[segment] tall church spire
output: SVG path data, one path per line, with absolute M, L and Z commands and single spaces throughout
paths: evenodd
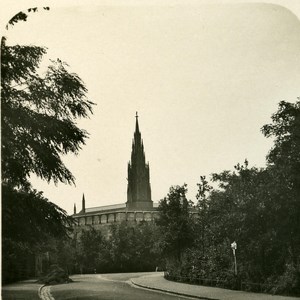
M 149 173 L 149 164 L 145 162 L 145 158 L 144 147 L 143 143 L 139 129 L 138 117 L 138 113 L 136 111 L 136 123 L 133 142 L 132 145 L 131 161 L 128 164 L 128 177 L 127 198 L 127 202 L 126 204 L 128 209 L 146 209 L 154 207 L 151 198 L 150 178 Z

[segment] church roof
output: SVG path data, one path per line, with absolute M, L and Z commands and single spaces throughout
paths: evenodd
M 113 210 L 117 209 L 121 209 L 126 208 L 126 203 L 121 203 L 123 204 L 118 204 L 102 206 L 89 208 L 86 208 L 85 212 L 87 213 L 101 211 Z
M 87 208 L 86 207 L 85 212 L 81 212 L 73 214 L 73 217 L 79 216 L 94 215 L 104 213 L 110 213 L 117 212 L 128 211 L 128 209 L 126 207 L 126 203 L 122 203 L 120 204 L 108 205 L 95 207 Z M 155 202 L 153 204 L 153 208 L 149 210 L 157 210 L 159 203 Z M 137 211 L 140 211 L 138 208 Z
M 93 215 L 100 213 L 114 212 L 119 211 L 124 211 L 126 208 L 126 203 L 121 203 L 123 204 L 118 204 L 101 206 L 95 207 L 87 208 L 86 207 L 84 211 L 81 210 L 78 214 L 73 214 L 73 216 Z

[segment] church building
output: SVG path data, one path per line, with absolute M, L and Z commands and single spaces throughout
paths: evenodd
M 149 163 L 146 163 L 143 141 L 141 137 L 141 133 L 139 129 L 138 116 L 136 112 L 136 120 L 134 136 L 132 144 L 131 160 L 128 164 L 128 172 L 127 201 L 123 203 L 119 204 L 95 207 L 90 208 L 86 208 L 86 202 L 84 193 L 82 199 L 82 208 L 80 212 L 76 214 L 76 207 L 74 204 L 74 214 L 71 216 L 76 220 L 76 224 L 81 227 L 93 227 L 96 229 L 102 229 L 113 223 L 120 223 L 124 221 L 133 223 L 142 221 L 153 222 L 158 216 L 157 208 L 159 203 L 153 203 L 151 196 L 150 176 Z

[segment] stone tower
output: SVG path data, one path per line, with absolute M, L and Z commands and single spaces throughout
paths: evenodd
M 126 207 L 130 210 L 138 210 L 149 209 L 153 208 L 153 202 L 151 199 L 150 176 L 149 175 L 149 163 L 145 163 L 145 156 L 143 142 L 139 128 L 138 119 L 138 115 L 136 112 L 136 124 L 132 146 L 131 160 L 128 164 L 128 177 L 127 198 Z

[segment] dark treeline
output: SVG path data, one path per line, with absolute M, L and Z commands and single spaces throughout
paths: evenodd
M 50 260 L 45 263 L 52 264 L 58 264 L 69 273 L 89 273 L 133 272 L 146 271 L 153 271 L 158 267 L 163 268 L 163 261 L 160 256 L 160 252 L 156 245 L 158 238 L 158 229 L 156 225 L 152 223 L 142 222 L 138 224 L 133 224 L 129 225 L 125 221 L 124 223 L 116 224 L 110 226 L 108 235 L 101 232 L 101 230 L 96 230 L 92 227 L 79 231 L 76 230 L 69 240 L 52 241 L 53 245 Z

